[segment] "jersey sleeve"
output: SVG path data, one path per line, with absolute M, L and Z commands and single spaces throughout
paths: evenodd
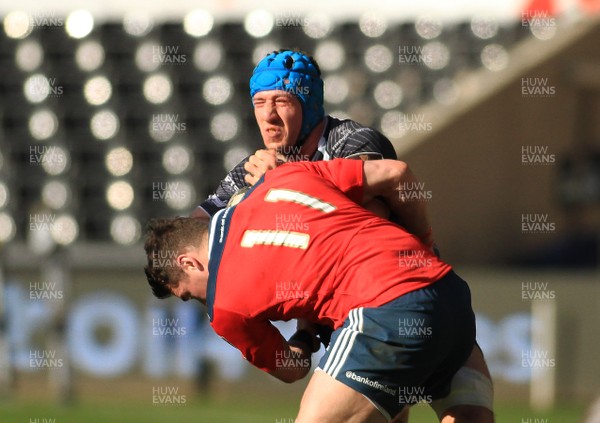
M 214 216 L 221 209 L 225 208 L 230 198 L 243 187 L 250 186 L 246 182 L 244 178 L 247 173 L 244 168 L 244 164 L 248 161 L 249 157 L 247 157 L 230 170 L 224 179 L 220 183 L 214 193 L 212 194 L 198 206 L 207 212 L 210 216 Z
M 356 127 L 340 129 L 341 139 L 333 145 L 331 153 L 331 158 L 343 158 L 382 159 L 392 159 L 396 160 L 397 158 L 394 148 L 389 139 L 378 131 L 372 128 L 359 126 L 355 123 Z M 355 122 L 349 121 L 345 125 L 350 125 Z
M 214 313 L 215 318 L 211 324 L 216 333 L 233 346 L 239 350 L 244 358 L 252 364 L 264 371 L 273 371 L 277 369 L 277 364 L 278 358 L 282 357 L 286 348 L 286 341 L 278 330 L 271 324 L 269 320 L 263 320 L 259 318 L 250 318 L 237 313 L 223 310 L 219 310 Z

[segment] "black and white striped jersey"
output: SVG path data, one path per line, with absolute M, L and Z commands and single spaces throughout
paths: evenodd
M 316 151 L 312 157 L 306 159 L 311 161 L 328 160 L 336 158 L 347 158 L 367 156 L 371 159 L 396 159 L 396 153 L 390 141 L 382 134 L 375 129 L 363 126 L 350 119 L 341 120 L 327 115 L 327 121 Z M 246 172 L 244 166 L 249 156 L 235 166 L 220 183 L 215 192 L 198 206 L 212 216 L 218 211 L 226 206 L 232 195 L 242 188 L 248 186 L 244 179 Z M 294 160 L 294 154 L 289 154 L 291 160 Z

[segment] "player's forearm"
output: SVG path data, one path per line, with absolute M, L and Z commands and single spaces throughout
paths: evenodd
M 386 199 L 393 213 L 397 213 L 400 218 L 400 222 L 406 230 L 420 238 L 423 242 L 429 246 L 432 244 L 431 233 L 431 224 L 426 207 L 425 202 L 411 199 L 404 195 L 401 188 Z
M 311 366 L 311 352 L 302 347 L 288 344 L 289 351 L 280 354 L 280 358 L 276 359 L 276 368 L 272 370 L 268 371 L 268 373 L 280 380 L 287 383 L 292 383 L 305 377 L 309 373 Z
M 419 188 L 418 180 L 405 162 L 390 160 L 381 160 L 379 161 L 369 161 L 364 163 L 365 178 L 363 203 L 367 203 L 376 197 L 382 198 L 390 208 L 391 212 L 399 217 L 402 224 L 407 231 L 417 236 L 427 243 L 427 239 L 431 226 L 425 202 L 417 200 L 420 196 L 411 191 Z
M 268 373 L 287 383 L 291 383 L 295 381 L 303 378 L 309 373 L 311 366 L 311 354 L 319 350 L 320 345 L 315 326 L 303 319 L 298 319 L 298 328 L 296 332 L 285 344 L 284 352 L 277 353 L 279 357 L 276 360 L 276 368 Z
M 408 166 L 401 166 L 399 174 L 392 178 L 391 184 L 386 191 L 384 198 L 393 213 L 398 215 L 402 224 L 406 230 L 422 239 L 428 245 L 431 234 L 431 223 L 427 211 L 426 202 L 419 200 L 420 196 L 413 192 L 419 185 L 417 179 Z

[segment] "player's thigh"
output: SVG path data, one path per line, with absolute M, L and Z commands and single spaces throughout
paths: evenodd
M 462 404 L 452 405 L 442 413 L 441 419 L 441 423 L 494 423 L 494 418 L 492 408 L 492 401 L 493 393 L 490 373 L 479 346 L 475 345 L 471 354 L 467 361 L 463 367 L 477 372 L 478 374 L 471 372 L 471 377 L 453 379 L 452 385 L 452 389 L 464 392 L 471 391 L 468 402 L 480 403 L 485 405 Z M 479 380 L 474 379 L 472 376 L 479 378 Z M 466 374 L 463 370 L 462 375 Z
M 374 405 L 361 394 L 344 384 L 336 380 L 323 371 L 315 371 L 306 389 L 301 402 L 300 411 L 294 423 L 382 423 L 386 421 L 382 414 L 376 409 Z
M 409 413 L 410 407 L 406 407 L 399 413 L 398 413 L 390 423 L 408 423 L 409 419 Z

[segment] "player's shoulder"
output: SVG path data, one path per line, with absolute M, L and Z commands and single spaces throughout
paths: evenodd
M 357 132 L 364 131 L 377 131 L 372 128 L 363 125 L 359 123 L 354 120 L 347 118 L 339 119 L 332 116 L 328 116 L 328 125 L 329 137 L 338 139 L 347 137 Z
M 380 153 L 383 158 L 396 159 L 395 151 L 391 143 L 387 137 L 374 128 L 363 125 L 351 119 L 340 119 L 329 116 L 327 131 L 327 149 L 331 157 L 343 158 L 363 152 L 369 152 Z

